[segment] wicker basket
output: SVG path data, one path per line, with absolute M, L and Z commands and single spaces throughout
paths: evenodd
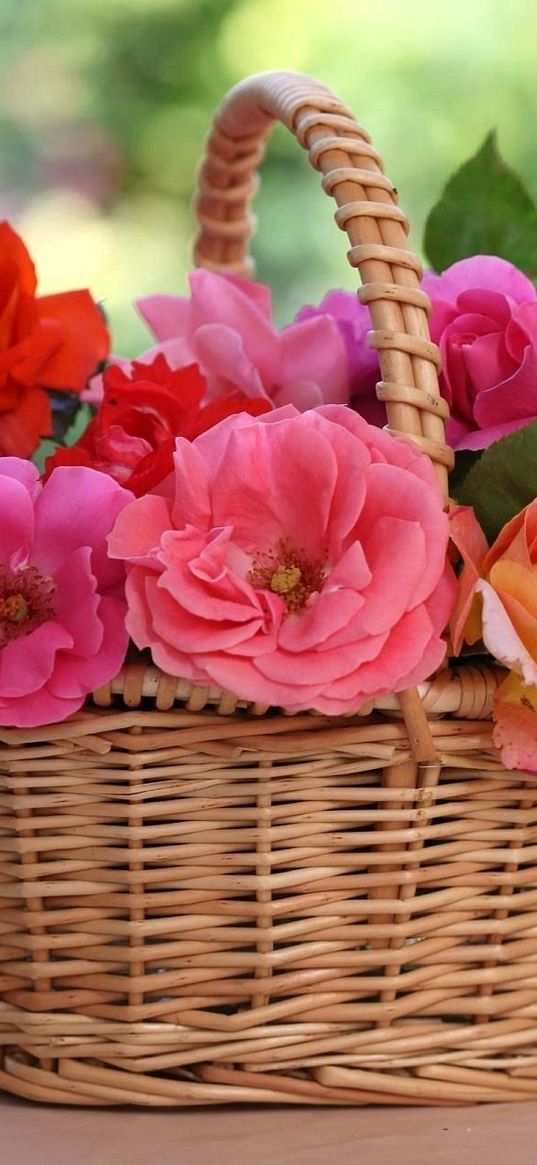
M 172 1106 L 252 1101 L 328 1104 L 435 1103 L 519 1100 L 537 1095 L 537 786 L 504 769 L 491 742 L 490 711 L 498 674 L 491 668 L 469 665 L 446 671 L 417 691 L 402 693 L 350 717 L 289 716 L 170 678 L 139 659 L 69 722 L 38 730 L 0 730 L 0 1009 L 1 1087 L 22 1097 L 71 1104 Z M 362 301 L 370 305 L 383 379 L 379 387 L 393 430 L 408 434 L 434 459 L 444 489 L 451 455 L 444 442 L 445 407 L 437 394 L 438 352 L 428 339 L 426 297 L 419 288 L 419 263 L 405 246 L 406 221 L 367 135 L 340 101 L 313 80 L 292 74 L 266 74 L 248 81 L 232 91 L 217 115 L 201 174 L 197 261 L 220 271 L 246 271 L 247 209 L 264 138 L 277 118 L 292 130 L 339 206 L 335 219 L 350 237 L 349 260 L 363 275 Z

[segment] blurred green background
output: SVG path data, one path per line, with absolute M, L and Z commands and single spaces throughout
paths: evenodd
M 36 260 L 42 292 L 87 285 L 105 305 L 114 331 L 114 351 L 130 356 L 149 344 L 131 300 L 153 291 L 184 291 L 193 226 L 191 202 L 202 143 L 212 112 L 227 88 L 249 72 L 272 68 L 290 68 L 315 74 L 342 97 L 372 134 L 413 224 L 412 245 L 419 251 L 425 217 L 450 172 L 479 146 L 487 131 L 496 126 L 501 150 L 537 195 L 537 86 L 536 81 L 537 5 L 535 0 L 365 0 L 0 0 L 0 217 L 9 218 L 22 232 Z M 329 286 L 354 286 L 345 259 L 345 238 L 335 227 L 329 205 L 298 146 L 283 129 L 272 136 L 256 208 L 260 227 L 254 244 L 259 277 L 273 285 L 278 320 L 287 321 L 301 303 L 317 301 Z

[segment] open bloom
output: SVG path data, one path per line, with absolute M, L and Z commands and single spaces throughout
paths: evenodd
M 130 504 L 119 516 L 108 542 L 111 555 L 127 562 L 128 629 L 138 647 L 150 647 L 156 664 L 169 673 L 231 690 L 241 698 L 298 710 L 312 707 L 333 715 L 349 711 L 379 694 L 404 688 L 425 679 L 443 660 L 445 649 L 440 634 L 449 616 L 455 584 L 445 569 L 447 521 L 431 464 L 415 447 L 372 427 L 346 407 L 328 406 L 301 414 L 288 407 L 255 419 L 244 414 L 229 418 L 194 441 L 177 440 L 169 497 L 148 495 Z
M 336 322 L 326 315 L 296 323 L 278 332 L 272 320 L 272 309 L 269 289 L 259 284 L 198 269 L 189 275 L 191 298 L 168 295 L 157 295 L 138 301 L 138 308 L 158 342 L 158 350 L 165 355 L 170 367 L 179 368 L 196 362 L 208 383 L 208 400 L 240 390 L 246 397 L 267 399 L 275 406 L 291 403 L 301 410 L 325 403 L 345 403 L 348 399 L 348 365 L 345 345 Z M 154 351 L 141 359 L 151 359 Z
M 441 390 L 451 408 L 451 419 L 447 431 L 447 438 L 455 449 L 483 449 L 507 434 L 537 418 L 537 294 L 531 282 L 513 265 L 498 257 L 478 255 L 458 261 L 441 274 L 425 273 L 422 286 L 431 299 L 433 307 L 430 323 L 431 338 L 439 344 L 442 356 Z
M 256 416 L 270 409 L 270 402 L 260 398 L 248 400 L 240 391 L 202 405 L 207 385 L 195 364 L 174 371 L 170 369 L 164 356 L 160 354 L 149 364 L 133 362 L 130 371 L 116 365 L 109 367 L 103 375 L 104 396 L 97 413 L 75 445 L 65 448 L 60 446 L 45 464 L 48 476 L 57 465 L 88 465 L 107 473 L 139 496 L 156 486 L 173 471 L 173 455 L 176 437 L 180 435 L 190 440 L 227 416 L 244 410 Z
M 465 563 L 460 582 L 459 599 L 455 610 L 459 612 L 457 643 L 464 637 L 473 643 L 479 635 L 474 614 L 470 627 L 463 625 L 465 616 L 470 616 L 472 594 L 478 594 L 481 600 L 481 635 L 488 652 L 509 670 L 510 674 L 498 692 L 494 714 L 496 722 L 494 737 L 507 767 L 523 768 L 537 773 L 537 499 L 505 525 L 489 551 L 471 507 L 458 507 L 452 535 Z
M 44 388 L 80 392 L 85 386 L 88 379 L 109 353 L 109 336 L 102 315 L 86 289 L 41 297 L 35 295 L 37 283 L 34 267 L 23 242 L 5 221 L 0 226 L 0 455 L 31 456 L 42 436 L 51 435 L 50 403 Z
M 454 612 L 462 611 L 455 633 L 456 647 L 460 647 L 463 638 L 472 643 L 477 639 L 474 629 L 470 636 L 463 620 L 470 615 L 470 603 L 473 594 L 478 593 L 482 598 L 481 636 L 489 652 L 505 666 L 518 672 L 528 685 L 537 685 L 537 499 L 504 526 L 491 548 L 487 548 L 486 541 L 471 507 L 456 507 L 451 517 L 451 534 L 465 564 L 459 587 L 464 596 L 460 604 L 456 604 Z
M 0 724 L 21 727 L 61 721 L 79 708 L 90 691 L 111 679 L 123 662 L 128 642 L 125 622 L 124 571 L 120 563 L 110 560 L 106 551 L 106 538 L 119 512 L 133 497 L 109 477 L 87 468 L 59 468 L 42 488 L 38 480 L 38 470 L 29 462 L 15 458 L 1 458 L 0 469 Z

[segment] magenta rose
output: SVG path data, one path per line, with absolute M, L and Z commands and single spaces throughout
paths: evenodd
M 374 697 L 421 682 L 442 663 L 446 648 L 441 636 L 454 600 L 454 578 L 444 565 L 449 528 L 431 462 L 414 446 L 371 426 L 346 406 L 326 406 L 300 414 L 290 406 L 254 419 L 244 413 L 227 419 L 192 442 L 177 439 L 169 496 L 148 495 L 133 502 L 119 515 L 109 540 L 109 553 L 127 563 L 128 628 L 137 647 L 150 648 L 156 664 L 173 675 L 230 690 L 241 698 L 297 710 L 312 708 L 332 715 L 352 711 Z
M 39 483 L 37 467 L 19 458 L 2 458 L 0 468 L 0 725 L 26 727 L 61 721 L 81 707 L 87 694 L 112 678 L 123 664 L 128 642 L 125 624 L 124 567 L 107 556 L 106 537 L 120 511 L 133 496 L 110 477 L 87 467 L 58 468 L 44 486 Z
M 451 408 L 451 419 L 447 431 L 448 439 L 455 449 L 480 450 L 537 418 L 537 294 L 531 282 L 515 267 L 503 259 L 487 255 L 460 260 L 441 274 L 425 273 L 422 286 L 431 299 L 433 307 L 430 324 L 432 338 L 440 347 L 442 358 L 441 389 Z
M 345 345 L 349 366 L 350 395 L 352 407 L 369 422 L 382 427 L 387 421 L 385 405 L 376 398 L 376 383 L 381 379 L 377 351 L 369 346 L 367 336 L 373 327 L 367 306 L 361 304 L 356 294 L 342 290 L 331 290 L 324 298 L 318 306 L 307 305 L 300 309 L 296 317 L 296 322 L 328 315 L 334 319 L 339 329 Z

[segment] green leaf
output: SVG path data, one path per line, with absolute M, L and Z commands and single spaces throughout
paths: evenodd
M 44 437 L 35 451 L 31 459 L 38 468 L 41 474 L 43 473 L 46 459 L 54 453 L 58 447 L 57 443 Z
M 477 254 L 490 254 L 499 256 L 513 263 L 534 279 L 537 275 L 537 207 L 518 176 L 503 160 L 497 147 L 496 136 L 494 132 L 488 135 L 479 151 L 456 171 L 447 184 L 438 202 L 429 214 L 425 227 L 424 248 L 433 270 L 442 271 L 456 261 Z
M 82 403 L 76 414 L 72 424 L 67 430 L 65 434 L 64 443 L 67 447 L 74 445 L 80 437 L 93 417 L 93 411 L 90 405 L 86 403 Z
M 460 493 L 464 482 L 470 470 L 482 455 L 481 451 L 462 450 L 455 453 L 455 464 L 449 475 L 449 488 L 450 496 L 456 500 L 460 500 Z
M 472 505 L 489 541 L 494 541 L 504 524 L 517 514 L 537 496 L 537 420 L 522 429 L 503 438 L 485 450 L 478 462 L 469 471 L 457 496 L 463 504 Z

